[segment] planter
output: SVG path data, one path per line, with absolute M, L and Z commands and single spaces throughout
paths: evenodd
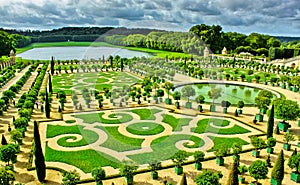
M 244 182 L 245 184 L 245 177 L 239 175 L 238 177 L 238 181 L 243 184 Z
M 297 172 L 292 172 L 290 178 L 291 180 L 297 183 L 299 183 L 300 181 L 300 174 L 296 173 Z
M 160 97 L 159 100 L 160 104 L 161 103 L 163 102 L 163 98 Z
M 298 120 L 298 125 L 300 128 L 300 120 Z
M 266 81 L 263 82 L 264 85 L 268 85 L 268 82 Z
M 131 177 L 125 177 L 126 181 L 128 185 L 133 185 L 133 176 Z
M 295 87 L 292 88 L 293 92 L 297 92 L 298 91 L 297 87 L 293 86 Z
M 244 112 L 242 111 L 244 110 L 240 109 L 236 111 L 238 111 L 238 114 L 242 114 Z
M 178 110 L 180 107 L 180 106 L 179 102 L 175 102 L 175 105 Z
M 256 157 L 257 158 L 261 157 L 260 156 L 260 151 L 256 150 L 252 150 L 252 156 Z
M 271 86 L 274 87 L 275 86 L 274 83 L 271 83 Z
M 292 91 L 292 87 L 290 86 L 288 86 L 288 90 Z
M 284 83 L 282 83 L 281 87 L 282 89 L 286 89 L 286 84 Z
M 202 80 L 202 75 L 199 75 L 198 79 Z
M 198 111 L 202 112 L 203 110 L 202 105 L 198 105 Z
M 255 119 L 260 122 L 263 122 L 263 115 L 261 114 L 256 114 Z
M 287 132 L 289 127 L 291 126 L 286 122 L 279 122 L 278 124 L 279 130 L 284 131 L 282 132 Z
M 283 147 L 284 149 L 285 150 L 290 151 L 291 148 L 291 144 L 284 143 Z
M 186 108 L 191 109 L 192 107 L 192 103 L 190 102 L 186 102 L 186 106 L 185 104 Z
M 267 153 L 272 154 L 274 153 L 274 148 L 268 147 L 267 149 Z
M 282 181 L 278 181 L 272 178 L 271 179 L 271 185 L 282 185 Z
M 195 169 L 200 170 L 202 169 L 202 163 L 195 163 L 194 166 L 195 164 Z
M 210 112 L 216 112 L 216 106 L 214 105 L 210 105 Z
M 223 108 L 223 113 L 227 113 L 228 112 L 228 108 Z
M 252 81 L 251 77 L 250 79 L 249 77 L 247 80 L 248 83 L 251 83 Z
M 167 105 L 171 105 L 172 103 L 172 99 L 168 98 L 167 99 L 166 97 L 165 102 Z
M 222 157 L 217 157 L 216 159 L 216 163 L 220 166 L 224 166 L 224 158 Z
M 260 113 L 265 114 L 266 114 L 267 110 L 264 109 L 260 109 Z
M 151 172 L 150 175 L 151 173 L 151 178 L 154 179 L 158 179 L 158 172 L 156 171 L 153 172 L 152 170 Z
M 183 172 L 183 167 L 179 167 L 175 166 L 174 170 L 175 168 L 175 172 L 177 175 L 181 175 Z

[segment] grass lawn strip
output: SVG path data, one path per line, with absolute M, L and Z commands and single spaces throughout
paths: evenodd
M 111 118 L 111 119 L 107 119 L 103 118 L 104 112 L 99 112 L 101 113 L 83 114 L 81 114 L 73 115 L 73 117 L 81 119 L 86 123 L 91 124 L 97 123 L 110 124 L 118 124 L 125 123 L 129 122 L 133 120 L 133 118 L 131 115 L 124 113 L 113 113 L 108 115 L 109 118 Z
M 235 137 L 231 138 L 217 137 L 209 136 L 209 138 L 213 140 L 214 144 L 214 146 L 206 152 L 211 152 L 215 150 L 215 148 L 217 148 L 221 146 L 226 145 L 229 147 L 230 147 L 235 143 L 237 143 L 241 145 L 248 145 L 249 143 L 242 139 Z
M 141 123 L 136 123 L 129 125 L 126 129 L 129 133 L 137 135 L 146 135 L 144 136 L 151 135 L 155 135 L 160 133 L 164 131 L 166 129 L 163 126 L 155 123 L 147 122 L 139 122 Z
M 189 125 L 189 124 L 192 119 L 193 118 L 175 118 L 174 116 L 167 114 L 162 114 L 163 118 L 162 122 L 169 124 L 173 129 L 173 131 L 182 131 L 182 127 L 188 125 Z
M 145 108 L 143 109 L 138 109 L 130 110 L 130 112 L 132 112 L 136 114 L 140 117 L 140 120 L 154 120 L 156 119 L 155 114 L 163 111 L 159 110 L 160 109 L 149 109 Z

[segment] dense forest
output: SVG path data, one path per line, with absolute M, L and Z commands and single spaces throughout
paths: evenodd
M 224 47 L 226 47 L 228 54 L 232 55 L 243 52 L 247 52 L 256 56 L 269 57 L 270 59 L 283 58 L 288 58 L 299 55 L 300 42 L 288 37 L 273 37 L 269 35 L 254 33 L 247 35 L 235 32 L 226 32 L 222 31 L 222 27 L 218 25 L 208 25 L 202 24 L 191 27 L 188 32 L 173 32 L 161 30 L 147 29 L 140 28 L 132 29 L 121 27 L 122 28 L 104 27 L 67 27 L 56 29 L 43 31 L 35 30 L 8 30 L 0 29 L 0 55 L 7 55 L 11 49 L 23 47 L 36 42 L 51 42 L 74 41 L 88 41 L 92 42 L 97 41 L 104 41 L 115 45 L 139 47 L 153 49 L 181 52 L 199 55 L 203 55 L 203 51 L 205 47 L 208 47 L 212 53 L 221 54 Z M 283 42 L 287 40 L 290 42 Z

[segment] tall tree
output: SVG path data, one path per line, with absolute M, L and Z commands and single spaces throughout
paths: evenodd
M 45 92 L 46 90 L 45 99 L 45 110 L 46 118 L 50 118 L 50 105 L 48 96 L 47 87 L 46 89 Z
M 55 74 L 54 73 L 54 57 L 52 55 L 51 60 L 51 75 Z
M 239 167 L 238 160 L 235 159 L 233 162 L 231 170 L 229 173 L 229 176 L 227 181 L 227 185 L 239 185 L 238 176 L 239 173 L 238 168 Z
M 50 72 L 49 75 L 49 80 L 48 84 L 49 92 L 52 93 L 53 92 L 52 87 L 52 82 Z
M 1 59 L 1 56 L 6 56 L 4 55 L 8 56 L 10 52 L 13 48 L 12 43 L 12 41 L 8 33 L 4 31 L 2 31 L 0 30 L 0 57 Z
M 284 156 L 283 151 L 282 149 L 277 158 L 271 174 L 271 178 L 275 180 L 278 184 L 282 184 L 281 183 L 284 177 Z
M 46 174 L 46 168 L 44 156 L 42 150 L 41 144 L 39 131 L 38 129 L 38 125 L 36 121 L 34 121 L 34 136 L 35 148 L 34 152 L 35 158 L 35 163 L 37 176 L 39 181 L 42 182 L 45 180 Z
M 273 137 L 274 123 L 274 104 L 273 104 L 271 109 L 267 125 L 267 138 Z

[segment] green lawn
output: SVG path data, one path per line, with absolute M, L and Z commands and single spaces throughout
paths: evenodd
M 192 119 L 190 118 L 175 118 L 174 116 L 166 114 L 165 115 L 164 113 L 162 122 L 169 124 L 172 128 L 173 131 L 182 131 L 182 127 L 188 125 L 189 125 L 189 124 Z
M 228 135 L 240 134 L 249 133 L 250 131 L 240 126 L 236 125 L 230 128 L 217 128 L 210 125 L 211 122 L 217 122 L 213 124 L 220 124 L 218 125 L 225 123 L 225 125 L 228 124 L 227 122 L 220 119 L 214 118 L 207 118 L 209 119 L 204 119 L 200 120 L 197 124 L 197 127 L 192 129 L 193 132 L 201 134 L 204 133 L 212 133 Z
M 129 122 L 133 120 L 133 118 L 131 115 L 123 113 L 114 113 L 109 115 L 108 117 L 113 119 L 107 119 L 103 118 L 104 112 L 99 112 L 101 113 L 83 114 L 73 115 L 73 117 L 78 118 L 84 120 L 85 123 L 93 124 L 97 122 L 105 124 L 118 124 L 125 123 Z
M 161 112 L 161 110 L 157 109 L 149 109 L 145 108 L 143 109 L 135 109 L 128 111 L 131 112 L 132 112 L 136 114 L 140 117 L 140 120 L 154 120 L 156 119 L 155 114 Z
M 230 138 L 218 137 L 209 136 L 209 138 L 213 140 L 214 144 L 214 145 L 210 150 L 209 148 L 208 152 L 214 151 L 215 149 L 225 145 L 229 147 L 230 148 L 235 143 L 237 143 L 241 145 L 248 145 L 249 143 L 242 139 L 234 137 Z
M 130 133 L 137 135 L 145 135 L 145 136 L 149 135 L 153 135 L 158 134 L 164 131 L 165 129 L 164 127 L 158 124 L 149 122 L 139 122 L 141 123 L 136 123 L 132 124 L 127 127 L 126 126 L 126 130 Z

